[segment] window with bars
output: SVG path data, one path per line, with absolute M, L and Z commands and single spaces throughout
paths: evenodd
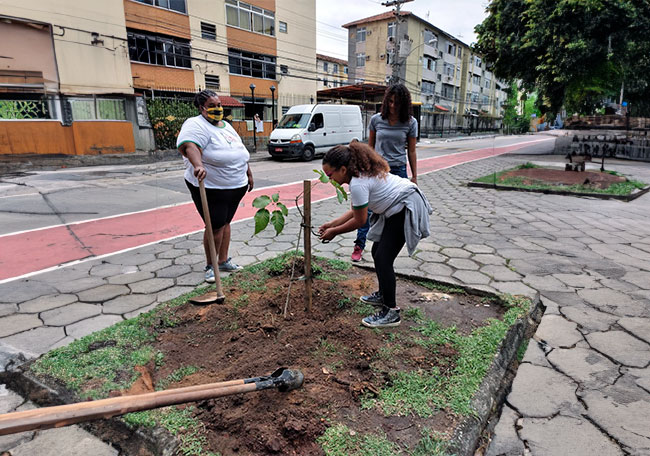
M 158 35 L 138 33 L 131 31 L 127 31 L 130 61 L 172 67 L 191 68 L 190 46 L 189 41 L 176 38 L 170 38 Z
M 366 54 L 364 53 L 357 53 L 356 56 L 356 61 L 357 67 L 361 67 L 365 66 L 366 56 Z
M 280 21 L 279 20 L 278 27 L 279 32 L 283 33 L 287 33 L 288 31 L 288 27 L 286 22 Z
M 203 39 L 211 40 L 215 41 L 217 36 L 216 33 L 216 28 L 215 24 L 208 23 L 204 22 L 201 22 L 201 35 Z
M 324 72 L 328 72 L 329 66 L 328 62 L 323 62 L 323 70 Z
M 185 0 L 135 0 L 137 2 L 154 6 L 182 13 L 187 13 Z
M 220 78 L 218 75 L 214 75 L 206 74 L 205 77 L 205 87 L 206 89 L 210 89 L 215 91 L 219 91 L 220 89 Z
M 73 120 L 126 120 L 125 107 L 124 99 L 78 98 L 71 98 L 67 100 L 70 106 Z
M 423 56 L 423 68 L 430 71 L 435 71 L 436 67 L 436 65 L 435 60 L 431 57 L 427 56 Z
M 231 74 L 235 74 L 275 80 L 276 78 L 276 57 L 233 49 L 229 49 L 229 70 Z
M 424 93 L 433 94 L 435 91 L 435 82 L 434 82 L 423 80 L 421 86 L 421 92 Z
M 226 0 L 226 21 L 227 25 L 262 34 L 273 36 L 275 35 L 275 13 L 271 11 L 236 0 Z M 284 23 L 285 27 L 286 34 L 286 23 Z
M 396 33 L 396 22 L 389 22 L 387 28 L 387 36 L 390 37 L 395 37 Z

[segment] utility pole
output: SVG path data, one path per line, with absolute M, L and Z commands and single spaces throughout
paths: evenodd
M 389 81 L 390 85 L 396 84 L 400 82 L 400 75 L 401 63 L 399 54 L 400 50 L 400 43 L 401 39 L 400 32 L 400 24 L 402 20 L 400 14 L 401 8 L 401 4 L 409 2 L 414 0 L 393 0 L 382 3 L 383 6 L 390 7 L 395 6 L 394 14 L 396 18 L 395 37 L 395 44 L 394 57 L 392 63 L 392 74 Z

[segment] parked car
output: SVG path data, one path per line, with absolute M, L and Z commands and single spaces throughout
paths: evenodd
M 317 104 L 315 105 L 299 105 L 291 107 L 287 113 L 283 115 L 278 124 L 269 137 L 268 150 L 273 159 L 290 158 L 300 158 L 305 161 L 310 161 L 318 154 L 323 154 L 332 147 L 339 144 L 347 144 L 353 140 L 361 140 L 363 136 L 363 127 L 360 106 L 351 105 Z

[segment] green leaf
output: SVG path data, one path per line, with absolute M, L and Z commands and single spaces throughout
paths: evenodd
M 276 203 L 279 201 L 279 193 L 276 193 L 272 195 L 272 198 L 271 196 L 273 202 Z
M 271 222 L 276 231 L 276 235 L 279 235 L 282 231 L 285 225 L 285 220 L 283 215 L 281 211 L 279 210 L 274 210 L 271 216 Z
M 288 216 L 288 208 L 282 203 L 279 202 L 276 204 L 279 209 L 280 209 L 282 213 L 285 217 Z
M 253 204 L 252 202 L 253 207 L 260 209 L 262 209 L 266 207 L 271 202 L 271 198 L 269 196 L 265 195 L 261 195 L 254 199 Z
M 254 217 L 255 223 L 255 231 L 254 235 L 255 235 L 264 230 L 267 226 L 269 222 L 270 216 L 269 211 L 264 208 L 260 208 L 256 213 Z
M 313 169 L 313 171 L 319 175 L 319 178 L 320 182 L 324 183 L 328 183 L 330 180 L 330 178 L 321 170 Z
M 345 192 L 341 192 L 341 190 L 337 188 L 336 191 L 336 193 L 339 204 L 342 204 L 344 201 L 344 199 L 347 199 L 347 194 L 346 196 Z

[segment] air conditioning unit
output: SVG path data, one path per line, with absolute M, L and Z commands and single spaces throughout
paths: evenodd
M 366 57 L 366 61 L 369 61 L 370 59 L 370 55 L 367 55 Z
M 449 83 L 453 81 L 453 78 L 451 76 L 447 75 L 444 76 L 444 81 Z
M 389 36 L 387 41 L 392 43 L 393 41 L 394 43 L 395 39 L 393 36 Z
M 379 58 L 381 59 L 379 60 L 383 60 L 385 58 L 385 54 L 380 54 Z
M 369 36 L 373 33 L 372 32 L 371 30 L 367 30 L 367 36 Z

